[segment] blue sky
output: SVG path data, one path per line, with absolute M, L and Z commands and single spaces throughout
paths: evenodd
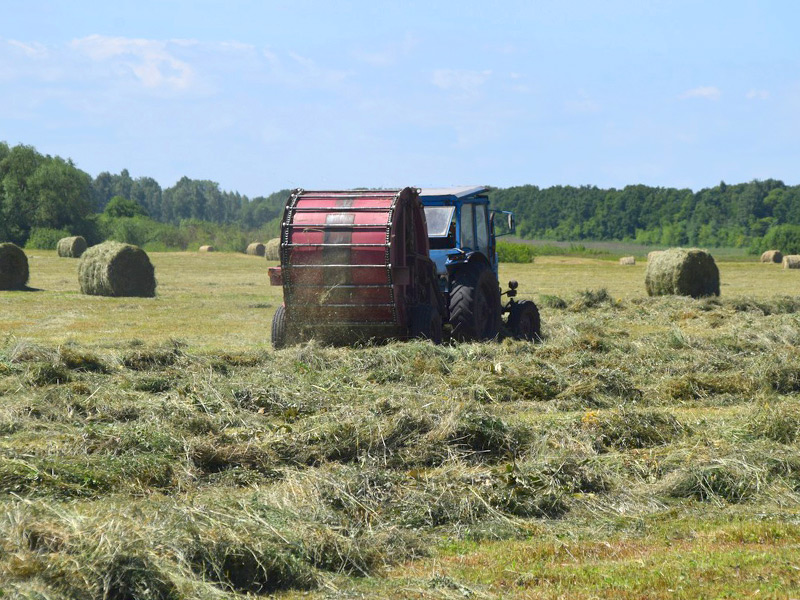
M 90 175 L 127 168 L 133 177 L 152 176 L 165 188 L 184 176 L 218 181 L 222 188 L 256 196 L 288 187 L 327 188 L 486 184 L 504 187 L 521 184 L 620 187 L 634 183 L 693 188 L 773 177 L 797 185 L 800 160 L 800 3 L 793 1 L 495 1 L 358 2 L 173 0 L 99 3 L 84 1 L 2 0 L 0 26 L 0 140 L 31 145 L 44 153 L 70 158 Z

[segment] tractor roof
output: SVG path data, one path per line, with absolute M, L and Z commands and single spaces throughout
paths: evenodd
M 487 191 L 487 186 L 458 186 L 460 187 L 438 188 L 422 188 L 420 191 L 420 197 L 442 197 L 453 196 L 457 198 L 461 198 Z

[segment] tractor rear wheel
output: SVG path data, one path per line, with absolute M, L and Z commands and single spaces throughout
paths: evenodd
M 456 271 L 453 277 L 450 294 L 450 322 L 452 329 L 452 336 L 459 341 L 488 340 L 496 337 L 499 331 L 501 318 L 501 310 L 500 289 L 494 272 L 484 265 L 468 264 Z
M 541 341 L 541 327 L 539 311 L 534 302 L 526 300 L 517 302 L 512 306 L 508 321 L 508 326 L 514 338 L 519 340 L 536 341 Z
M 285 307 L 282 303 L 277 309 L 272 320 L 271 337 L 272 346 L 276 349 L 280 349 L 285 347 L 287 343 L 287 320 L 285 311 Z

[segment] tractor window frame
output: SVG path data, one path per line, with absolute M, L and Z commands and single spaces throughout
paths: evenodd
M 488 217 L 488 208 L 486 204 L 475 204 L 475 211 L 476 237 L 477 250 L 481 252 L 489 258 L 490 237 Z
M 465 250 L 476 251 L 475 216 L 475 205 L 471 203 L 463 203 L 460 209 L 460 247 Z

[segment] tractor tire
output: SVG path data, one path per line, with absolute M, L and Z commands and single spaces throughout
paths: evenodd
M 497 279 L 493 271 L 484 265 L 468 264 L 455 272 L 452 280 L 449 305 L 450 313 L 450 322 L 453 338 L 460 341 L 481 341 L 495 338 L 499 334 L 501 319 L 501 304 L 500 291 Z
M 514 338 L 518 340 L 535 341 L 541 341 L 541 324 L 539 312 L 534 302 L 525 300 L 514 303 L 508 319 L 508 326 Z
M 271 341 L 274 348 L 279 350 L 287 346 L 287 320 L 285 311 L 285 307 L 282 303 L 277 309 L 272 320 L 271 335 Z
M 409 335 L 412 338 L 429 339 L 435 344 L 441 344 L 443 332 L 441 316 L 436 308 L 427 304 L 422 304 L 414 307 L 411 312 Z

